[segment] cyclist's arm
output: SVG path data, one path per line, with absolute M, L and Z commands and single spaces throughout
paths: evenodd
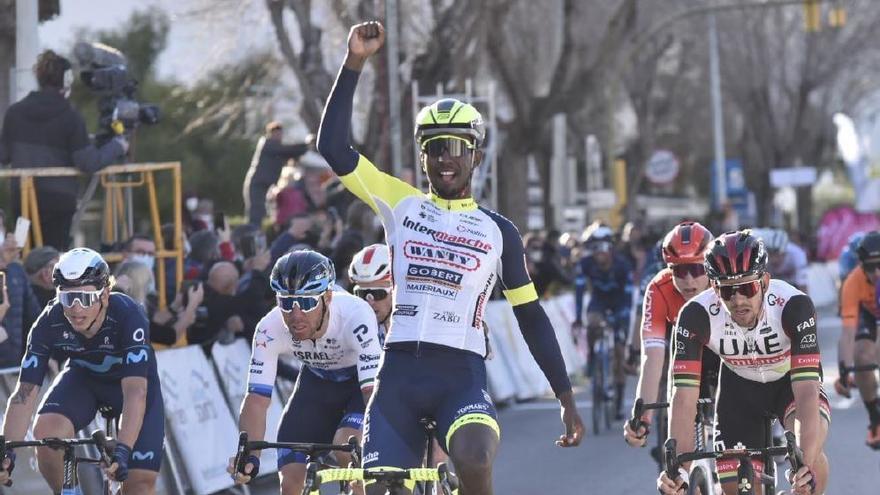
M 358 354 L 357 368 L 359 385 L 366 405 L 368 403 L 372 393 L 382 351 L 378 331 L 378 327 L 375 315 L 367 303 L 361 301 L 348 312 L 350 333 L 348 332 L 350 351 Z
M 658 398 L 659 385 L 661 380 L 666 351 L 666 302 L 656 284 L 650 283 L 647 288 L 643 302 L 641 332 L 642 365 L 637 390 L 637 397 L 642 399 L 646 403 L 655 403 Z M 653 409 L 646 412 L 649 417 L 653 416 Z
M 502 235 L 502 247 L 499 272 L 505 296 L 511 305 L 523 336 L 533 357 L 549 382 L 556 397 L 560 399 L 564 395 L 567 401 L 571 394 L 571 386 L 556 336 L 549 319 L 538 301 L 537 293 L 528 273 L 525 262 L 525 254 L 520 235 L 516 227 L 507 219 L 496 213 L 485 210 L 491 216 L 498 226 Z
M 151 354 L 149 329 L 150 325 L 144 312 L 131 300 L 126 298 L 127 305 L 126 320 L 123 326 L 122 338 L 121 342 L 125 355 L 123 363 L 121 385 L 123 396 L 122 414 L 120 419 L 118 436 L 120 441 L 130 447 L 134 445 L 140 433 L 146 408 L 146 401 L 148 384 L 147 379 L 149 372 Z
M 696 405 L 699 395 L 703 347 L 708 340 L 710 329 L 709 316 L 704 307 L 693 301 L 684 306 L 680 312 L 677 320 L 673 342 L 675 350 L 673 354 L 673 388 L 670 412 L 669 436 L 678 440 L 678 452 L 691 452 L 694 448 L 694 421 L 697 411 Z
M 782 313 L 782 326 L 791 341 L 791 375 L 792 389 L 796 408 L 795 412 L 796 418 L 800 423 L 799 434 L 799 443 L 804 452 L 805 463 L 810 467 L 821 452 L 820 431 L 819 385 L 821 360 L 817 336 L 817 320 L 813 302 L 805 295 L 796 295 L 787 301 Z
M 585 273 L 585 260 L 581 259 L 576 264 L 576 274 L 574 279 L 575 299 L 575 324 L 582 324 L 583 312 L 583 298 L 587 288 L 587 279 Z
M 344 66 L 340 70 L 325 107 L 318 135 L 317 147 L 346 188 L 370 206 L 375 212 L 380 213 L 380 203 L 391 209 L 404 197 L 420 193 L 417 189 L 396 178 L 380 171 L 365 157 L 353 149 L 349 140 L 354 94 L 360 73 Z
M 281 339 L 272 337 L 274 325 L 284 325 L 279 316 L 274 309 L 257 324 L 252 342 L 251 360 L 249 368 L 247 392 L 242 402 L 240 411 L 239 430 L 247 432 L 250 440 L 263 440 L 265 436 L 267 410 L 270 406 L 277 370 Z M 258 457 L 260 452 L 254 452 Z
M 24 439 L 36 409 L 39 396 L 39 390 L 43 382 L 48 364 L 52 346 L 51 337 L 52 333 L 46 320 L 46 316 L 51 306 L 47 306 L 33 326 L 29 335 L 26 351 L 23 357 L 17 384 L 15 390 L 8 400 L 5 415 L 3 419 L 3 434 L 7 441 L 20 441 Z
M 860 308 L 857 278 L 860 274 L 853 270 L 845 280 L 841 290 L 840 301 L 840 309 L 842 325 L 842 330 L 838 342 L 838 361 L 849 368 L 854 365 L 855 338 L 859 317 Z

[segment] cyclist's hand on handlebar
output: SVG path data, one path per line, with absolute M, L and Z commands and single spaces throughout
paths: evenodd
M 657 488 L 660 493 L 666 495 L 685 495 L 686 480 L 686 476 L 680 476 L 673 480 L 668 477 L 666 471 L 662 471 L 657 480 Z
M 852 379 L 852 375 L 847 375 L 847 378 L 845 382 L 840 378 L 836 379 L 834 383 L 834 386 L 836 393 L 846 398 L 851 398 L 851 389 L 854 384 Z
M 812 471 L 806 466 L 802 466 L 797 472 L 792 475 L 789 472 L 789 478 L 791 482 L 793 495 L 808 495 L 812 494 L 815 487 L 814 477 Z
M 254 455 L 249 455 L 245 464 L 244 469 L 245 473 L 237 472 L 235 464 L 236 460 L 235 456 L 230 457 L 227 471 L 232 477 L 236 484 L 246 484 L 256 477 L 259 472 L 260 461 L 259 458 Z
M 641 417 L 642 426 L 641 424 L 636 431 L 633 431 L 630 426 L 629 421 L 624 421 L 624 438 L 627 444 L 634 447 L 643 447 L 646 445 L 649 432 L 649 427 L 651 423 L 651 417 L 646 414 Z
M 6 452 L 6 458 L 2 462 L 2 470 L 0 470 L 0 485 L 6 484 L 11 478 L 11 474 L 15 466 L 16 455 L 14 451 L 10 450 Z
M 107 473 L 111 480 L 121 482 L 126 480 L 128 475 L 128 464 L 132 449 L 122 442 L 117 442 L 111 457 L 112 463 L 107 469 Z

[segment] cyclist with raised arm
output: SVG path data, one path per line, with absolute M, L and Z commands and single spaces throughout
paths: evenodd
M 822 371 L 818 345 L 816 313 L 810 297 L 783 281 L 772 279 L 767 271 L 768 257 L 762 241 L 747 230 L 725 233 L 714 240 L 705 256 L 705 268 L 713 287 L 697 295 L 684 305 L 676 323 L 673 362 L 673 388 L 670 415 L 670 437 L 677 440 L 680 452 L 691 452 L 694 447 L 694 425 L 702 368 L 702 353 L 717 353 L 722 363 L 717 394 L 715 440 L 716 451 L 744 447 L 764 448 L 772 439 L 764 438 L 767 415 L 779 418 L 786 429 L 796 433 L 805 464 L 792 478 L 793 494 L 804 495 L 810 493 L 810 481 L 815 480 L 815 494 L 823 494 L 827 483 L 828 465 L 823 449 L 830 421 L 830 407 L 821 386 Z M 737 460 L 722 460 L 716 464 L 724 494 L 737 493 Z M 680 494 L 688 478 L 685 466 L 676 480 L 671 480 L 664 471 L 658 480 L 658 489 L 665 494 Z M 763 462 L 753 459 L 756 476 L 763 471 Z M 753 487 L 762 485 L 756 478 Z
M 276 294 L 277 305 L 257 325 L 253 341 L 247 393 L 242 401 L 239 423 L 240 430 L 248 433 L 249 440 L 261 440 L 265 437 L 266 419 L 274 386 L 279 355 L 286 354 L 296 357 L 303 365 L 278 427 L 277 442 L 329 443 L 347 439 L 351 434 L 360 437 L 365 405 L 370 399 L 381 353 L 375 317 L 367 303 L 343 291 L 334 291 L 335 270 L 331 261 L 320 253 L 304 250 L 288 253 L 277 260 L 270 274 L 270 286 Z M 302 492 L 306 474 L 306 453 L 278 450 L 278 463 L 281 493 L 285 495 L 297 495 Z M 247 483 L 258 474 L 260 465 L 259 451 L 247 457 L 244 473 L 235 472 L 234 457 L 230 458 L 228 470 L 238 483 Z M 346 467 L 351 457 L 338 451 L 335 456 L 341 466 Z
M 110 270 L 102 256 L 90 249 L 77 248 L 63 254 L 52 272 L 57 297 L 47 305 L 32 328 L 16 388 L 8 402 L 2 429 L 6 441 L 22 441 L 30 426 L 50 357 L 66 364 L 61 373 L 57 375 L 39 409 L 34 429 L 35 438 L 71 438 L 94 419 L 99 408 L 107 405 L 120 418 L 117 441 L 107 473 L 112 480 L 121 481 L 124 494 L 153 494 L 163 453 L 164 429 L 164 409 L 154 353 L 150 344 L 148 319 L 140 306 L 127 295 L 110 292 Z M 36 451 L 40 471 L 54 493 L 61 493 L 63 481 L 63 452 L 41 447 Z M 0 473 L 0 485 L 8 480 L 15 465 L 15 453 L 9 450 Z
M 607 226 L 597 222 L 588 227 L 585 232 L 585 255 L 577 264 L 575 282 L 575 319 L 572 330 L 577 336 L 583 327 L 583 299 L 586 291 L 590 291 L 590 298 L 586 310 L 586 319 L 588 358 L 588 375 L 592 375 L 591 371 L 594 365 L 593 347 L 595 342 L 600 339 L 605 331 L 612 330 L 614 337 L 614 346 L 612 359 L 613 375 L 615 390 L 615 419 L 623 419 L 622 404 L 626 378 L 624 367 L 627 339 L 633 300 L 633 291 L 632 268 L 627 259 L 615 251 L 613 231 Z
M 427 194 L 379 170 L 367 158 L 353 150 L 349 142 L 353 97 L 358 78 L 366 62 L 384 43 L 384 29 L 378 21 L 354 25 L 349 34 L 347 55 L 325 108 L 318 141 L 318 148 L 345 186 L 376 212 L 383 223 L 392 258 L 394 308 L 375 394 L 368 408 L 365 426 L 364 467 L 418 468 L 424 456 L 424 432 L 419 420 L 427 416 L 435 419 L 441 446 L 450 456 L 460 480 L 462 495 L 492 494 L 491 469 L 500 438 L 495 409 L 488 392 L 485 363 L 487 340 L 482 320 L 493 287 L 499 279 L 528 345 L 559 401 L 565 432 L 556 443 L 562 446 L 579 445 L 584 428 L 575 406 L 571 387 L 555 335 L 526 270 L 521 236 L 514 225 L 500 214 L 479 206 L 471 195 L 471 176 L 482 160 L 486 126 L 475 107 L 454 99 L 442 99 L 420 111 L 416 119 L 416 142 L 431 189 Z
M 880 449 L 880 401 L 877 394 L 877 381 L 873 370 L 860 371 L 853 373 L 849 370 L 853 365 L 866 366 L 878 364 L 877 353 L 877 336 L 878 310 L 876 286 L 880 279 L 880 231 L 870 231 L 863 236 L 856 250 L 859 263 L 847 276 L 842 287 L 840 297 L 840 311 L 842 322 L 842 330 L 838 345 L 839 367 L 840 376 L 835 382 L 835 388 L 838 393 L 846 397 L 851 397 L 851 386 L 857 386 L 864 404 L 868 413 L 869 421 L 866 443 L 872 449 Z
M 647 287 L 643 302 L 641 329 L 642 353 L 642 363 L 636 395 L 646 404 L 660 401 L 665 398 L 665 372 L 669 344 L 672 339 L 672 330 L 681 307 L 689 300 L 710 287 L 703 262 L 705 252 L 713 239 L 711 232 L 698 222 L 682 222 L 667 233 L 662 242 L 662 257 L 667 266 L 656 274 Z M 704 353 L 703 371 L 706 375 L 701 382 L 700 397 L 712 397 L 711 391 L 720 363 L 713 353 Z M 630 446 L 643 446 L 647 443 L 648 428 L 653 422 L 652 411 L 648 410 L 640 417 L 646 426 L 634 432 L 626 421 L 624 425 L 624 438 Z

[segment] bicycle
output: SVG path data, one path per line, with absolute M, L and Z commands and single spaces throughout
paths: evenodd
M 62 495 L 74 495 L 81 493 L 78 479 L 77 468 L 80 463 L 99 464 L 109 467 L 112 463 L 111 457 L 112 453 L 108 447 L 108 440 L 104 432 L 96 429 L 89 438 L 64 439 L 58 438 L 47 438 L 40 440 L 28 441 L 6 442 L 4 436 L 0 435 L 0 459 L 5 459 L 7 450 L 28 447 L 45 447 L 57 450 L 63 450 L 64 454 L 63 461 L 63 474 Z M 93 445 L 97 447 L 99 454 L 99 458 L 83 457 L 76 456 L 75 448 L 80 445 Z M 10 478 L 4 485 L 8 487 L 12 486 L 13 482 Z
M 347 444 L 330 444 L 287 442 L 249 441 L 247 432 L 240 432 L 238 445 L 234 462 L 237 472 L 244 473 L 248 457 L 253 450 L 262 450 L 270 448 L 285 449 L 306 454 L 309 466 L 314 466 L 318 469 L 329 469 L 336 464 L 325 456 L 332 452 L 349 452 L 352 457 L 349 467 L 360 465 L 361 459 L 361 451 L 358 439 L 354 436 L 349 437 Z M 339 488 L 341 494 L 348 494 L 346 481 L 340 480 Z M 308 486 L 308 476 L 306 487 Z M 314 459 L 319 462 L 311 461 Z
M 651 449 L 651 456 L 658 464 L 658 471 L 662 471 L 664 467 L 662 457 L 663 443 L 668 435 L 667 430 L 668 426 L 666 423 L 666 411 L 669 406 L 669 402 L 644 403 L 643 399 L 637 398 L 633 407 L 632 416 L 629 420 L 629 426 L 631 430 L 635 432 L 642 427 L 646 428 L 646 436 L 650 431 L 650 426 L 640 419 L 645 411 L 656 409 L 657 413 L 654 423 L 657 427 L 657 431 L 656 438 L 658 445 Z
M 754 471 L 751 461 L 752 457 L 760 457 L 764 460 L 765 472 L 760 474 L 759 479 L 764 488 L 763 494 L 776 494 L 776 479 L 772 456 L 784 456 L 788 459 L 793 473 L 798 471 L 804 465 L 802 452 L 797 445 L 794 433 L 785 431 L 786 445 L 778 447 L 766 447 L 757 449 L 749 448 L 728 449 L 723 451 L 695 452 L 676 454 L 676 439 L 670 438 L 665 442 L 666 474 L 671 479 L 679 478 L 679 469 L 682 463 L 704 459 L 717 460 L 730 459 L 737 459 L 739 463 L 737 474 L 737 495 L 755 495 L 753 483 L 755 478 Z M 810 481 L 811 490 L 815 490 L 815 479 Z M 696 483 L 692 481 L 687 486 Z
M 612 356 L 615 346 L 615 340 L 614 335 L 616 331 L 614 323 L 615 319 L 612 312 L 607 311 L 603 322 L 600 327 L 600 333 L 592 343 L 592 359 L 588 366 L 588 375 L 591 381 L 592 415 L 593 434 L 599 435 L 603 422 L 606 430 L 611 428 L 613 419 L 616 413 L 615 408 L 615 393 L 610 382 Z M 588 342 L 591 329 L 587 328 Z M 615 330 L 615 332 L 608 332 L 609 328 Z
M 384 484 L 386 491 L 386 495 L 401 495 L 408 482 L 414 483 L 421 482 L 436 482 L 441 495 L 452 495 L 458 488 L 457 480 L 451 475 L 445 463 L 441 463 L 437 468 L 414 468 L 408 469 L 386 468 L 335 468 L 320 470 L 316 463 L 310 463 L 307 467 L 306 482 L 302 495 L 318 495 L 322 484 L 337 481 L 341 483 L 347 481 L 374 481 Z

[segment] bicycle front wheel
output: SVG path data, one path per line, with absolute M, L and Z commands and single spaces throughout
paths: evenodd
M 690 495 L 716 495 L 712 492 L 709 475 L 702 466 L 696 466 L 690 473 L 689 477 L 690 479 L 687 494 Z
M 594 363 L 597 364 L 593 367 L 592 384 L 592 423 L 594 436 L 600 434 L 601 429 L 603 412 L 605 408 L 606 397 L 604 369 L 601 363 Z M 598 359 L 598 354 L 595 354 L 594 359 Z

